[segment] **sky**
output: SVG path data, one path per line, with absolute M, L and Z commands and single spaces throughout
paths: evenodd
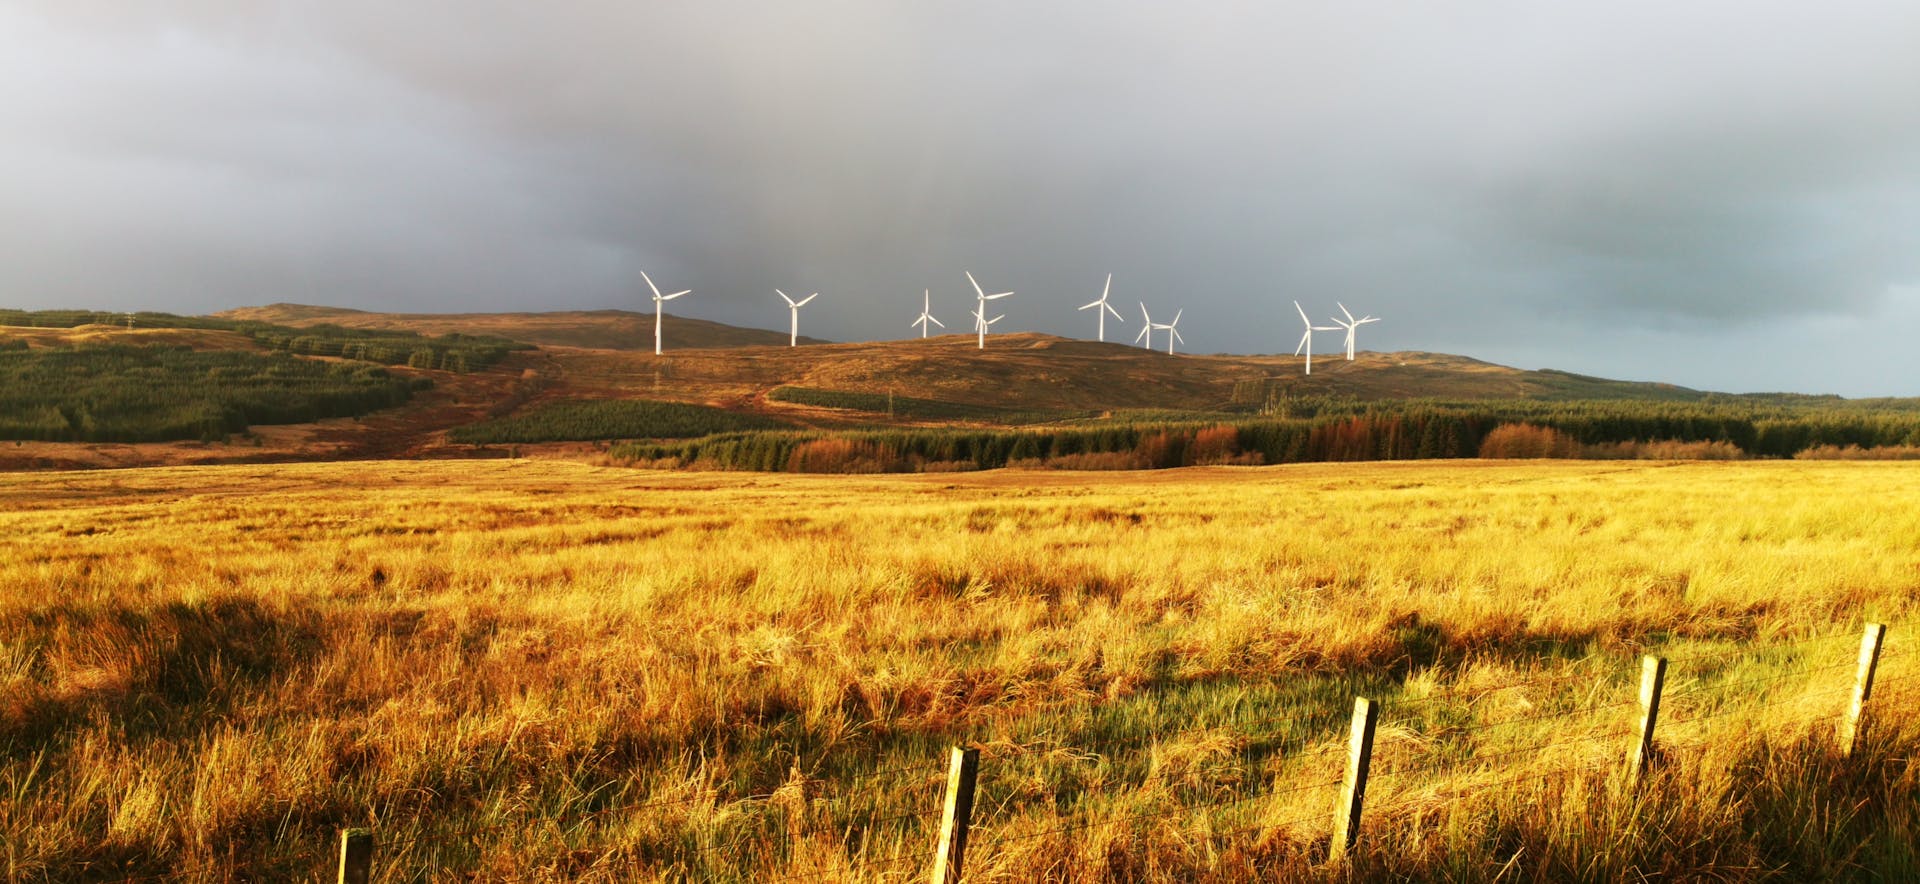
M 788 312 L 773 290 L 823 293 L 801 313 L 802 333 L 841 341 L 908 337 L 925 288 L 949 328 L 967 327 L 970 270 L 992 291 L 1015 290 L 996 329 L 1092 337 L 1090 302 L 1113 274 L 1109 339 L 1132 340 L 1143 300 L 1159 319 L 1182 309 L 1181 335 L 1196 352 L 1291 353 L 1301 333 L 1296 298 L 1324 326 L 1339 304 L 1383 319 L 1362 329 L 1361 349 L 1446 351 L 1506 364 L 1725 390 L 1920 396 L 1920 5 L 1909 2 L 1528 2 L 1524 0 L 1281 2 L 816 2 L 216 0 L 0 0 L 0 306 L 201 312 L 283 301 L 413 313 L 647 307 L 642 270 L 669 290 L 693 289 L 674 312 L 743 325 L 783 329 Z

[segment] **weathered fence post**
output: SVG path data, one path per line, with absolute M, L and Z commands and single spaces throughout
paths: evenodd
M 367 884 L 371 879 L 372 864 L 375 844 L 373 833 L 366 829 L 346 829 L 341 831 L 337 883 L 342 884 Z
M 1654 759 L 1654 735 L 1660 710 L 1662 694 L 1668 662 L 1664 657 L 1644 656 L 1639 697 L 1641 716 L 1639 731 L 1630 756 L 1630 775 L 1637 786 Z
M 974 800 L 980 753 L 977 748 L 952 747 L 940 838 L 930 880 L 932 884 L 956 884 L 961 878 Z
M 1370 772 L 1371 756 L 1379 712 L 1379 704 L 1369 699 L 1356 697 L 1351 726 L 1348 761 L 1334 816 L 1329 858 L 1334 862 L 1340 862 L 1358 841 L 1365 794 Z
M 1866 706 L 1870 699 L 1879 656 L 1887 627 L 1883 624 L 1869 623 L 1865 628 L 1859 652 L 1856 680 L 1851 700 L 1839 731 L 1840 750 L 1843 756 L 1851 756 L 1857 747 L 1859 735 Z

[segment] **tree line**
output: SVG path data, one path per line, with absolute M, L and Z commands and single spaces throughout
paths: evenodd
M 1229 422 L 1173 422 L 1081 423 L 1033 429 L 893 429 L 832 432 L 790 431 L 725 433 L 680 441 L 634 441 L 613 447 L 612 455 L 625 460 L 726 469 L 781 471 L 870 472 L 987 469 L 1012 465 L 1082 468 L 1153 469 L 1212 463 L 1278 463 L 1479 457 L 1489 436 L 1499 428 L 1521 425 L 1545 428 L 1579 446 L 1613 446 L 1614 457 L 1636 443 L 1713 443 L 1712 449 L 1756 457 L 1788 457 L 1819 446 L 1870 448 L 1920 445 L 1920 410 L 1897 403 L 1882 406 L 1801 407 L 1654 402 L 1442 403 L 1416 402 L 1372 403 L 1349 414 L 1340 403 L 1327 402 L 1312 417 L 1252 418 Z M 1562 447 L 1549 453 L 1579 453 L 1584 447 Z

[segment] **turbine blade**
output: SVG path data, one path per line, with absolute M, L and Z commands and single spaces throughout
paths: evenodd
M 1170 324 L 1171 325 L 1177 325 L 1178 322 L 1183 314 L 1183 308 L 1177 310 L 1176 315 Z
M 1177 329 L 1170 326 L 1168 330 L 1171 332 L 1175 340 L 1181 343 L 1185 343 L 1183 337 L 1178 333 Z
M 1084 310 L 1102 306 L 1104 302 L 1100 301 L 1096 301 L 1075 309 L 1080 310 Z
M 944 324 L 935 318 L 929 315 L 925 318 L 930 321 L 939 326 L 945 328 Z
M 1310 329 L 1303 336 L 1294 353 L 1296 356 L 1301 355 L 1302 351 L 1309 345 L 1312 333 Z
M 690 293 L 690 290 L 682 290 L 682 291 L 667 295 L 662 296 L 660 300 L 671 300 Z
M 1104 303 L 1107 301 L 1111 286 L 1112 274 L 1108 273 L 1106 283 L 1103 289 L 1103 293 L 1100 299 L 1100 303 Z
M 1140 305 L 1143 317 L 1143 322 L 1150 324 L 1151 322 L 1147 309 L 1142 301 Z
M 1143 339 L 1151 331 L 1152 327 L 1151 325 L 1143 325 L 1142 329 L 1136 336 L 1135 341 L 1137 342 Z
M 1109 304 L 1103 302 L 1102 305 L 1106 311 L 1115 316 L 1116 320 L 1124 321 L 1124 317 Z
M 1307 326 L 1311 327 L 1311 322 L 1305 313 L 1299 302 L 1296 300 L 1293 302 L 1303 321 Z
M 660 297 L 660 292 L 658 288 L 646 273 L 645 271 L 642 271 L 643 278 L 649 286 L 656 300 Z
M 984 295 L 983 300 L 992 300 L 1006 297 L 1015 293 L 1010 291 L 1008 292 L 1004 292 L 991 295 Z
M 1336 303 L 1340 308 L 1348 321 L 1353 323 L 1354 318 L 1348 309 L 1344 307 L 1343 303 L 1337 301 Z
M 965 271 L 966 275 L 969 281 L 973 286 L 980 297 L 984 298 L 985 295 L 983 290 L 978 283 L 972 276 L 970 271 Z
M 795 307 L 802 306 L 814 299 L 817 298 L 819 293 L 816 292 L 799 301 L 794 305 Z
M 795 303 L 792 298 L 781 290 L 776 288 L 776 293 L 791 306 Z

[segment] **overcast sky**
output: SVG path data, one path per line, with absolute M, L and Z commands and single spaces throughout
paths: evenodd
M 907 336 L 924 287 L 950 328 L 966 327 L 969 269 L 993 290 L 1016 289 L 998 329 L 1092 336 L 1093 316 L 1072 309 L 1096 296 L 1107 272 L 1127 320 L 1107 335 L 1132 339 L 1142 299 L 1202 352 L 1290 352 L 1300 334 L 1293 298 L 1322 320 L 1338 302 L 1385 319 L 1363 329 L 1362 348 L 1447 351 L 1510 364 L 1721 389 L 1920 396 L 1920 3 L 1902 2 L 1259 2 L 621 2 L 0 0 L 0 306 L 211 311 L 278 300 L 408 312 L 640 307 L 644 269 L 664 286 L 695 291 L 674 305 L 703 318 L 778 329 L 787 317 L 772 289 L 824 293 L 802 313 L 802 332 L 841 341 Z

